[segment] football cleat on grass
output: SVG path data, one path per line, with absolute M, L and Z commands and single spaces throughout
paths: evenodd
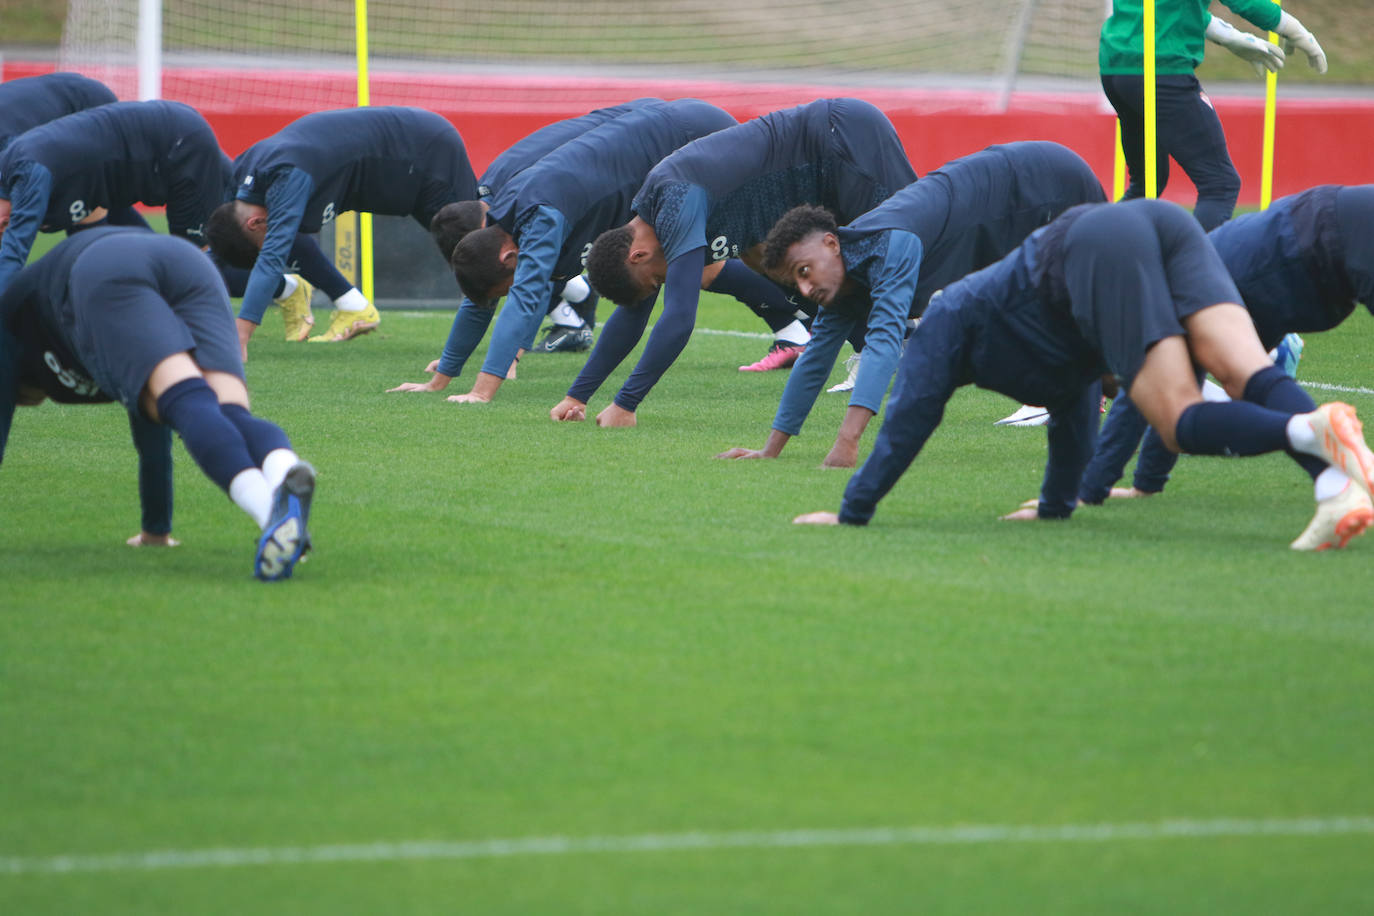
M 1356 414 L 1355 407 L 1341 402 L 1330 402 L 1319 406 L 1315 411 L 1306 415 L 1326 461 L 1343 472 L 1363 488 L 1367 496 L 1374 491 L 1374 456 L 1363 438 L 1362 425 Z
M 1350 540 L 1362 534 L 1374 521 L 1374 504 L 1363 490 L 1351 479 L 1339 493 L 1318 502 L 1315 514 L 1306 529 L 1290 545 L 1292 549 L 1302 551 L 1319 551 L 1335 548 L 1344 548 Z
M 1000 420 L 995 421 L 994 425 L 1001 426 L 1028 427 L 1041 426 L 1047 424 L 1049 417 L 1049 411 L 1043 407 L 1031 405 L 1024 405 L 1012 414 Z
M 841 382 L 827 389 L 827 393 L 840 393 L 854 390 L 861 359 L 861 353 L 855 353 L 846 359 L 845 366 L 847 373 L 846 378 Z
M 739 371 L 748 372 L 763 372 L 791 367 L 804 350 L 805 346 L 788 342 L 775 340 L 766 356 L 752 364 L 739 367 Z
M 264 581 L 277 581 L 291 577 L 295 565 L 311 545 L 307 527 L 315 483 L 315 471 L 309 463 L 301 461 L 291 468 L 274 493 L 272 513 L 258 543 L 254 563 L 254 575 Z
M 304 278 L 296 276 L 297 286 L 292 294 L 278 301 L 282 309 L 285 331 L 285 340 L 293 342 L 305 341 L 315 322 L 310 307 L 313 288 Z
M 309 342 L 334 342 L 345 341 L 367 333 L 376 328 L 380 322 L 380 315 L 374 304 L 369 303 L 365 309 L 357 311 L 334 310 L 329 327 L 324 333 L 309 338 Z
M 591 348 L 593 341 L 593 334 L 590 327 L 571 328 L 566 326 L 553 325 L 548 328 L 546 335 L 534 347 L 532 352 L 548 353 L 561 352 L 584 352 Z

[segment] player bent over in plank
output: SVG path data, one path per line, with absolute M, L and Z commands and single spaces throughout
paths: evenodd
M 1068 518 L 1076 505 L 1079 481 L 1092 451 L 1099 396 L 1094 380 L 1104 371 L 1113 375 L 1172 450 L 1196 454 L 1246 456 L 1283 450 L 1315 456 L 1351 477 L 1361 492 L 1360 509 L 1345 521 L 1362 531 L 1374 518 L 1368 494 L 1374 483 L 1374 461 L 1352 407 L 1335 402 L 1316 407 L 1303 390 L 1268 359 L 1232 280 L 1196 221 L 1178 206 L 1155 200 L 1119 203 L 1072 208 L 1001 261 L 952 285 L 932 302 L 907 347 L 887 414 L 870 457 L 848 483 L 840 511 L 799 515 L 798 524 L 867 524 L 880 500 L 905 471 L 939 423 L 947 401 L 958 387 L 970 383 L 1050 408 L 1049 455 L 1038 503 L 1004 517 L 1012 520 Z M 1195 366 L 1212 373 L 1236 401 L 1204 402 Z
M 801 427 L 820 392 L 845 339 L 859 330 L 864 336 L 864 350 L 846 415 L 823 466 L 854 467 L 861 435 L 882 404 L 900 356 L 908 320 L 920 317 L 934 291 L 1005 256 L 1035 230 L 1075 204 L 1105 201 L 1104 191 L 1088 165 L 1071 150 L 1054 143 L 1033 141 L 996 146 L 945 164 L 846 226 L 839 227 L 825 209 L 808 205 L 790 210 L 767 235 L 763 265 L 779 282 L 792 287 L 821 308 L 812 328 L 812 340 L 790 373 L 765 446 L 760 450 L 733 448 L 717 458 L 776 458 Z
M 594 128 L 634 109 L 652 103 L 663 103 L 660 98 L 640 98 L 619 105 L 600 108 L 578 117 L 554 122 L 537 130 L 518 141 L 494 159 L 478 180 L 478 200 L 449 203 L 435 215 L 430 228 L 447 263 L 458 242 L 469 232 L 485 227 L 492 200 L 515 176 L 564 144 Z M 575 277 L 555 283 L 548 313 L 552 323 L 545 337 L 533 348 L 533 352 L 579 352 L 590 348 L 598 296 L 582 278 Z M 395 390 L 442 390 L 451 378 L 431 378 L 432 386 L 416 388 L 407 383 Z M 432 373 L 438 369 L 439 360 L 434 360 L 425 370 Z
M 412 215 L 427 231 L 435 214 L 447 203 L 476 198 L 476 183 L 462 139 L 455 128 L 439 115 L 416 108 L 382 107 L 313 112 L 245 150 L 234 163 L 236 198 L 214 210 L 207 232 L 212 251 L 231 266 L 251 269 L 236 325 L 245 349 L 286 269 L 287 257 L 298 232 L 315 233 L 338 214 L 349 210 L 390 215 Z M 335 311 L 328 330 L 310 339 L 313 343 L 341 341 L 372 331 L 381 321 L 375 306 L 352 286 L 334 298 Z
M 651 169 L 666 156 L 695 139 L 736 124 L 726 112 L 699 100 L 684 99 L 643 105 L 568 142 L 513 178 L 491 203 L 488 227 L 470 233 L 456 246 L 452 260 L 455 274 L 468 297 L 457 316 L 438 369 L 444 380 L 430 385 L 401 386 L 409 390 L 431 390 L 459 371 L 491 323 L 495 301 L 506 294 L 506 304 L 496 322 L 487 356 L 470 393 L 449 397 L 454 402 L 486 402 L 493 398 L 512 362 L 535 334 L 554 285 L 578 278 L 586 251 L 601 232 L 628 219 L 632 197 Z M 780 313 L 783 324 L 793 319 L 783 290 L 737 263 L 701 279 L 719 291 L 735 293 L 760 313 Z M 747 284 L 730 286 L 726 281 L 743 277 Z M 763 290 L 759 296 L 746 299 L 753 287 Z
M 1346 187 L 1321 186 L 1276 200 L 1266 211 L 1243 215 L 1213 230 L 1208 237 L 1237 285 L 1262 345 L 1273 348 L 1290 333 L 1313 333 L 1331 329 L 1346 319 L 1361 301 L 1374 310 L 1374 185 Z M 1080 500 L 1093 505 L 1109 497 L 1147 496 L 1162 491 L 1178 456 L 1165 449 L 1127 397 L 1117 397 L 1102 429 L 1079 491 Z M 1340 520 L 1350 513 L 1364 510 L 1359 488 L 1351 486 L 1343 474 L 1309 458 L 1304 464 L 1313 476 L 1318 509 L 1310 527 L 1293 545 L 1297 549 L 1320 549 L 1342 545 L 1339 532 L 1354 528 Z M 1132 488 L 1118 490 L 1112 487 L 1145 432 Z
M 196 463 L 261 529 L 253 564 L 254 574 L 264 580 L 286 579 L 310 543 L 307 525 L 315 483 L 315 470 L 297 456 L 283 430 L 251 413 L 228 296 L 211 260 L 185 241 L 131 228 L 98 227 L 75 234 L 18 275 L 0 301 L 0 458 L 7 440 L 15 405 L 36 405 L 46 398 L 63 403 L 105 403 L 117 399 L 127 410 L 140 461 L 139 481 L 143 529 L 129 544 L 171 545 L 171 480 L 170 429 L 176 429 Z
M 654 168 L 633 201 L 634 220 L 597 238 L 588 256 L 588 276 L 596 290 L 620 306 L 604 326 L 600 340 L 565 399 L 550 411 L 556 420 L 584 417 L 587 401 L 642 338 L 660 287 L 664 287 L 662 313 L 631 376 L 596 420 L 600 426 L 634 426 L 637 406 L 686 347 L 694 325 L 703 269 L 732 257 L 759 267 L 761 242 L 784 212 L 803 203 L 830 208 L 844 223 L 854 219 L 917 179 L 894 129 L 882 111 L 861 100 L 838 97 L 771 113 L 685 146 Z M 796 344 L 747 368 L 764 369 L 792 364 L 802 348 Z
M 4 149 L 11 140 L 28 130 L 72 113 L 115 102 L 117 98 L 110 89 L 98 81 L 75 73 L 56 72 L 37 76 L 20 78 L 0 83 L 0 150 Z

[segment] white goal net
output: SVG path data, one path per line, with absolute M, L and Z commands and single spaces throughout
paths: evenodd
M 531 98 L 565 90 L 587 80 L 623 80 L 630 86 L 644 80 L 717 80 L 736 84 L 785 83 L 974 89 L 1000 95 L 1019 87 L 1088 88 L 1096 81 L 1096 37 L 1105 12 L 1104 0 L 763 0 L 745 4 L 675 0 L 514 0 L 372 0 L 367 11 L 375 103 L 403 101 L 424 106 L 477 103 L 515 88 Z M 326 107 L 353 104 L 354 0 L 162 0 L 161 11 L 162 94 L 203 108 Z M 135 98 L 140 0 L 71 0 L 59 64 L 102 79 L 122 98 Z

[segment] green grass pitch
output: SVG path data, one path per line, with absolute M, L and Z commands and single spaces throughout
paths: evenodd
M 317 551 L 290 582 L 268 587 L 250 578 L 253 527 L 177 448 L 176 550 L 127 549 L 138 520 L 134 455 L 120 409 L 43 407 L 18 414 L 0 481 L 0 906 L 6 914 L 725 913 L 1294 913 L 1370 911 L 1374 854 L 1374 624 L 1370 599 L 1374 539 L 1321 556 L 1286 549 L 1312 511 L 1310 487 L 1286 458 L 1183 460 L 1165 497 L 1082 511 L 1069 523 L 1014 525 L 996 519 L 1036 492 L 1044 460 L 1044 432 L 991 426 L 1017 405 L 987 392 L 961 391 L 937 434 L 866 530 L 796 529 L 793 514 L 836 506 L 849 473 L 819 469 L 845 405 L 843 396 L 824 394 L 804 433 L 777 461 L 724 463 L 710 457 L 730 445 L 761 446 L 786 374 L 741 375 L 766 341 L 700 333 L 643 406 L 637 430 L 606 430 L 547 419 L 582 358 L 530 355 L 491 406 L 450 405 L 439 395 L 384 394 L 439 354 L 452 313 L 387 314 L 377 333 L 343 345 L 285 344 L 274 314 L 254 341 L 247 370 L 257 412 L 278 421 L 320 470 L 313 528 Z M 1309 337 L 1301 377 L 1328 385 L 1367 386 L 1374 336 L 1363 310 L 1333 334 Z M 752 317 L 731 302 L 706 297 L 698 327 L 754 331 Z M 928 828 L 884 840 L 846 830 Z M 1368 389 L 1339 394 L 1374 417 Z M 628 364 L 593 403 L 603 407 Z M 326 861 L 336 845 L 367 846 Z

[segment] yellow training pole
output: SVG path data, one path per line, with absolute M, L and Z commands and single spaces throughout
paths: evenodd
M 367 0 L 355 0 L 355 38 L 357 62 L 357 89 L 358 107 L 367 107 L 370 103 L 369 60 L 367 14 Z M 359 262 L 361 281 L 361 291 L 367 300 L 374 303 L 372 217 L 371 213 L 360 213 L 359 218 Z
M 1114 169 L 1113 174 L 1113 194 L 1111 200 L 1120 201 L 1124 195 L 1126 186 L 1126 167 L 1122 142 L 1120 121 L 1118 117 L 1115 121 Z
M 1277 72 L 1266 71 L 1266 89 L 1262 144 L 1262 164 L 1260 209 L 1267 209 L 1272 200 L 1274 133 L 1276 121 L 1276 100 Z M 1278 44 L 1278 36 L 1271 31 L 1268 35 L 1268 40 L 1274 44 Z M 1274 0 L 1276 5 L 1281 5 L 1279 0 Z
M 1146 198 L 1157 198 L 1157 142 L 1155 32 L 1155 0 L 1143 0 L 1143 77 L 1144 99 L 1144 194 Z

